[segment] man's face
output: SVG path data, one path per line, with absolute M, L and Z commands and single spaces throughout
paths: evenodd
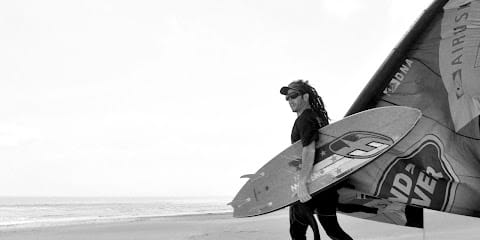
M 303 108 L 305 107 L 305 102 L 301 93 L 295 90 L 289 88 L 288 93 L 286 96 L 286 100 L 288 101 L 291 108 L 293 112 L 298 112 Z

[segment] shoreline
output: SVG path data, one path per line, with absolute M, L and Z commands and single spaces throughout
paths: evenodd
M 69 197 L 0 197 L 0 212 L 2 212 L 2 218 L 0 222 L 0 233 L 2 232 L 54 227 L 77 225 L 143 221 L 163 217 L 232 213 L 233 209 L 225 204 L 231 197 L 212 197 L 195 197 L 191 198 L 183 197 Z
M 218 216 L 232 216 L 234 211 L 222 211 L 220 212 L 198 213 L 183 213 L 172 215 L 163 215 L 141 216 L 136 217 L 134 216 L 123 217 L 101 218 L 97 218 L 72 220 L 70 221 L 66 220 L 39 222 L 25 223 L 0 225 L 0 233 L 6 232 L 42 229 L 60 227 L 79 226 L 88 225 L 105 224 L 126 223 L 133 222 L 152 221 L 164 219 L 171 219 L 192 218 L 205 216 L 209 216 L 213 217 Z
M 74 240 L 81 239 L 116 240 L 139 239 L 164 239 L 173 240 L 194 239 L 199 240 L 222 239 L 254 239 L 258 237 L 264 239 L 273 239 L 272 236 L 282 237 L 289 232 L 280 230 L 288 228 L 288 212 L 281 210 L 274 213 L 264 216 L 249 218 L 233 218 L 231 213 L 215 213 L 153 217 L 149 217 L 126 222 L 92 223 L 68 225 L 69 226 L 57 226 L 39 227 L 24 229 L 13 229 L 10 231 L 0 231 L 0 239 L 5 240 L 31 240 L 35 239 L 46 240 Z
M 288 209 L 284 209 L 261 216 L 244 218 L 235 218 L 229 213 L 219 213 L 172 216 L 150 217 L 125 222 L 92 223 L 63 226 L 55 226 L 20 229 L 9 231 L 0 231 L 0 240 L 76 240 L 85 239 L 106 240 L 153 239 L 184 240 L 240 240 L 259 239 L 266 240 L 289 239 Z M 378 240 L 382 239 L 389 240 L 445 240 L 449 239 L 468 240 L 475 240 L 480 232 L 480 218 L 475 218 L 430 211 L 425 211 L 425 229 L 418 229 L 374 222 L 339 214 L 338 217 L 340 224 L 345 231 L 355 239 L 365 240 L 370 239 Z M 320 232 L 322 239 L 329 239 L 322 228 Z M 310 229 L 307 233 L 308 239 L 313 239 Z

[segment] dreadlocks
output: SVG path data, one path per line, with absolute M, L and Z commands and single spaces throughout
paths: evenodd
M 311 86 L 308 82 L 308 81 L 299 80 L 295 82 L 297 82 L 302 84 L 307 87 L 305 88 L 307 92 L 306 92 L 309 96 L 309 102 L 312 109 L 317 115 L 319 118 L 319 123 L 321 127 L 322 127 L 329 124 L 330 119 L 326 110 L 322 99 L 318 94 L 314 87 Z

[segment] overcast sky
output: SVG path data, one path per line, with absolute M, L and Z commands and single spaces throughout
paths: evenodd
M 290 144 L 290 131 L 296 116 L 279 93 L 280 87 L 295 79 L 308 79 L 322 96 L 332 120 L 341 119 L 375 71 L 431 1 L 427 0 L 325 0 L 299 1 L 269 0 L 177 0 L 173 1 L 145 0 L 38 1 L 16 0 L 0 2 L 0 190 L 0 195 L 11 196 L 233 196 L 246 180 L 238 178 L 243 174 L 252 173 Z

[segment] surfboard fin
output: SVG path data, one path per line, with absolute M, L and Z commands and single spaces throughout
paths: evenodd
M 257 174 L 244 174 L 246 175 L 243 175 L 239 178 L 251 178 Z
M 259 179 L 260 178 L 265 176 L 265 173 L 263 172 L 259 173 L 253 174 L 246 174 L 241 176 L 240 178 L 248 178 L 252 180 L 253 181 L 255 181 Z
M 229 205 L 235 208 L 239 208 L 243 206 L 245 204 L 249 203 L 251 200 L 251 198 L 247 198 L 241 201 L 233 201 L 227 204 L 228 205 Z

